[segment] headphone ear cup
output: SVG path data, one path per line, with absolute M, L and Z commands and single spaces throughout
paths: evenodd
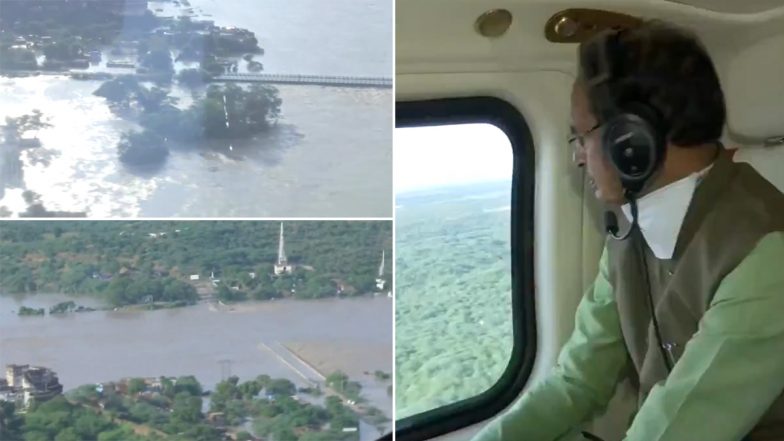
M 658 168 L 664 158 L 665 148 L 666 143 L 662 134 L 649 119 L 643 117 L 637 112 L 627 112 L 614 116 L 605 123 L 602 133 L 602 145 L 605 155 L 617 171 L 626 190 L 632 192 L 639 192 Z

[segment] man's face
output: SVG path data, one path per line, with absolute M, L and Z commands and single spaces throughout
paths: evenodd
M 582 137 L 582 146 L 579 139 L 575 143 L 574 161 L 580 167 L 585 166 L 596 198 L 605 203 L 619 205 L 625 202 L 624 193 L 618 173 L 605 156 L 602 149 L 600 136 L 601 128 L 591 131 L 596 125 L 598 121 L 596 117 L 592 112 L 587 93 L 583 85 L 579 81 L 574 84 L 571 97 L 571 113 L 573 134 Z

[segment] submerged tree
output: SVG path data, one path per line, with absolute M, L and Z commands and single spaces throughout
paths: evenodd
M 123 134 L 122 138 L 118 146 L 118 153 L 120 161 L 126 164 L 140 166 L 161 164 L 168 157 L 169 151 L 165 144 L 165 139 L 159 135 L 148 131 L 142 132 L 132 132 Z

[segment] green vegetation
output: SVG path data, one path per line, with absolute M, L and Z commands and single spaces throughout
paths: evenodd
M 0 401 L 0 440 L 17 441 L 21 439 L 22 427 L 24 422 L 22 417 L 16 414 L 16 406 L 14 403 L 6 401 Z
M 275 87 L 256 84 L 245 88 L 231 84 L 223 86 L 215 85 L 208 86 L 205 97 L 197 99 L 187 110 L 181 110 L 173 105 L 175 100 L 169 97 L 165 90 L 155 87 L 146 88 L 133 78 L 119 78 L 103 83 L 93 94 L 106 98 L 116 111 L 128 113 L 135 105 L 144 110 L 137 120 L 144 130 L 140 133 L 132 132 L 124 134 L 117 148 L 122 162 L 134 165 L 146 165 L 160 163 L 169 155 L 169 146 L 176 144 L 182 148 L 190 148 L 205 139 L 245 139 L 270 129 L 278 119 L 282 102 Z M 179 73 L 178 81 L 194 87 L 200 83 L 202 74 L 192 69 Z
M 120 384 L 108 383 L 99 393 L 93 385 L 82 386 L 68 393 L 68 399 L 84 408 L 96 411 L 101 410 L 111 421 L 121 421 L 146 427 L 153 437 L 143 439 L 161 439 L 207 441 L 220 439 L 220 430 L 210 424 L 202 413 L 202 387 L 193 376 L 184 376 L 176 379 L 162 377 L 157 384 L 151 384 L 143 379 L 134 378 Z
M 381 427 L 385 424 L 390 421 L 389 419 L 381 410 L 371 406 L 365 410 L 364 415 L 368 422 L 375 425 L 377 427 Z
M 14 403 L 0 402 L 1 417 L 5 420 L 5 424 L 0 424 L 0 439 L 11 441 L 79 441 L 86 440 L 109 441 L 143 441 L 156 439 L 136 436 L 130 428 L 125 425 L 116 423 L 109 417 L 100 413 L 96 410 L 71 403 L 63 395 L 41 404 L 36 405 L 23 416 L 16 414 Z
M 318 397 L 323 395 L 324 394 L 319 385 L 315 386 L 317 387 L 310 387 L 300 388 L 298 391 L 301 393 L 311 395 L 315 397 Z
M 290 397 L 283 397 L 272 400 L 266 399 L 256 400 L 251 407 L 251 413 L 254 418 L 254 431 L 261 436 L 270 436 L 277 441 L 353 441 L 358 439 L 358 432 L 343 432 L 343 428 L 358 428 L 359 420 L 355 413 L 341 403 L 339 398 L 331 396 L 326 398 L 324 407 L 303 403 Z
M 94 92 L 94 95 L 104 97 L 111 103 L 114 108 L 127 110 L 133 105 L 137 105 L 146 112 L 158 112 L 164 107 L 171 107 L 174 102 L 168 95 L 166 90 L 153 86 L 149 88 L 141 85 L 138 80 L 132 77 L 121 77 L 105 82 Z
M 58 41 L 78 40 L 85 49 L 91 49 L 115 41 L 122 31 L 127 38 L 134 38 L 148 33 L 160 23 L 150 13 L 139 17 L 125 16 L 121 14 L 124 2 L 60 1 L 31 2 L 26 0 L 3 0 L 0 18 L 0 27 L 7 31 L 3 34 L 11 41 L 18 36 L 49 36 L 53 42 Z
M 0 401 L 0 439 L 11 441 L 69 441 L 73 440 L 122 441 L 213 441 L 224 438 L 228 430 L 250 422 L 256 435 L 277 441 L 358 441 L 358 433 L 343 428 L 358 428 L 360 418 L 335 396 L 327 397 L 322 406 L 298 400 L 293 382 L 285 379 L 273 379 L 266 375 L 259 375 L 256 379 L 241 383 L 236 375 L 218 384 L 211 396 L 210 409 L 202 413 L 203 386 L 192 376 L 151 379 L 134 378 L 115 383 L 104 383 L 99 389 L 94 385 L 86 385 L 43 403 L 36 404 L 22 415 L 13 403 Z M 378 424 L 384 424 L 388 419 L 379 410 L 371 407 L 366 410 L 367 419 Z M 238 439 L 252 439 L 252 433 L 238 430 Z
M 243 29 L 217 27 L 207 21 L 195 21 L 187 17 L 172 18 L 158 17 L 149 11 L 139 14 L 125 14 L 125 1 L 97 2 L 90 0 L 51 0 L 44 2 L 32 2 L 25 0 L 3 0 L 0 20 L 0 54 L 5 69 L 37 69 L 36 53 L 46 56 L 44 68 L 55 70 L 71 67 L 85 68 L 89 66 L 89 58 L 84 54 L 113 45 L 112 53 L 118 55 L 123 53 L 122 45 L 129 43 L 138 47 L 138 61 L 143 72 L 157 74 L 161 80 L 168 83 L 174 71 L 172 52 L 179 52 L 178 60 L 200 62 L 203 71 L 216 75 L 223 73 L 225 59 L 242 56 L 251 57 L 263 53 L 253 32 Z
M 17 137 L 22 136 L 25 132 L 35 130 L 51 127 L 51 125 L 45 120 L 41 110 L 35 109 L 30 114 L 26 114 L 15 117 L 5 117 L 5 125 L 0 125 L 0 129 L 2 129 L 6 136 Z
M 177 75 L 177 79 L 179 83 L 188 87 L 195 88 L 204 85 L 205 81 L 205 73 L 198 69 L 182 69 Z
M 18 313 L 19 316 L 41 316 L 45 315 L 45 309 L 43 308 L 32 308 L 24 306 L 21 306 L 21 307 Z
M 391 374 L 378 370 L 374 373 L 375 378 L 380 381 L 385 381 L 390 379 L 391 378 Z
M 163 72 L 173 74 L 174 70 L 174 66 L 171 52 L 167 49 L 163 48 L 157 48 L 151 50 L 140 56 L 140 62 L 141 66 L 153 71 Z
M 46 61 L 69 61 L 84 55 L 83 47 L 78 43 L 76 39 L 71 37 L 72 38 L 65 38 L 54 41 L 43 48 L 43 53 L 46 57 Z
M 75 310 L 76 306 L 75 302 L 71 301 L 61 302 L 49 309 L 50 314 L 61 314 Z
M 238 301 L 246 298 L 262 300 L 288 296 L 306 299 L 337 295 L 337 282 L 347 287 L 342 295 L 359 295 L 372 292 L 375 274 L 382 250 L 391 248 L 391 226 L 389 222 L 286 222 L 285 227 L 287 256 L 296 269 L 292 275 L 272 277 L 272 268 L 277 256 L 277 244 L 280 224 L 276 222 L 231 222 L 124 221 L 108 222 L 89 221 L 35 222 L 5 222 L 0 232 L 0 292 L 13 293 L 57 292 L 67 294 L 91 294 L 114 306 L 177 302 L 192 303 L 198 299 L 196 288 L 214 290 L 209 278 L 212 273 L 221 280 L 215 294 L 225 301 Z M 190 280 L 193 274 L 200 280 Z
M 213 85 L 187 109 L 178 109 L 168 90 L 140 85 L 141 80 L 151 80 L 164 87 L 169 87 L 175 73 L 173 53 L 179 53 L 177 60 L 194 61 L 200 63 L 198 69 L 186 69 L 177 74 L 178 83 L 193 89 L 227 70 L 236 71 L 238 58 L 244 55 L 252 72 L 263 70 L 262 64 L 253 60 L 253 55 L 263 53 L 253 32 L 235 28 L 221 28 L 204 21 L 194 21 L 186 17 L 176 19 L 157 17 L 149 11 L 140 15 L 126 15 L 122 1 L 104 2 L 99 5 L 91 0 L 51 0 L 43 3 L 18 0 L 4 0 L 0 17 L 0 58 L 4 69 L 23 70 L 38 70 L 37 55 L 45 56 L 44 69 L 59 71 L 90 67 L 90 52 L 111 49 L 111 54 L 126 56 L 134 54 L 138 57 L 137 76 L 116 78 L 103 84 L 94 94 L 107 98 L 112 109 L 142 126 L 142 132 L 125 132 L 117 146 L 119 160 L 124 164 L 134 166 L 154 166 L 163 164 L 169 155 L 171 147 L 190 148 L 201 145 L 198 141 L 220 139 L 248 139 L 267 130 L 276 123 L 280 113 L 281 100 L 276 88 L 256 83 L 246 88 L 235 85 Z
M 161 276 L 157 278 L 137 277 L 117 277 L 107 284 L 103 292 L 110 304 L 114 306 L 119 306 L 160 302 L 185 302 L 189 304 L 195 303 L 199 297 L 194 287 L 186 282 L 167 276 Z
M 82 212 L 51 211 L 46 208 L 41 201 L 41 195 L 38 194 L 29 190 L 25 190 L 22 194 L 24 200 L 28 207 L 26 211 L 19 214 L 20 218 L 65 218 L 86 217 L 86 213 Z M 34 290 L 34 287 L 30 289 Z
M 164 138 L 152 133 L 146 132 L 130 132 L 122 135 L 121 141 L 118 145 L 118 153 L 120 161 L 127 164 L 140 165 L 140 166 L 160 163 L 166 159 L 170 153 L 165 144 Z
M 326 377 L 326 385 L 347 398 L 356 402 L 360 402 L 362 400 L 361 393 L 361 383 L 354 381 L 350 381 L 347 375 L 340 371 L 336 371 Z
M 61 302 L 49 308 L 49 313 L 54 315 L 58 314 L 62 314 L 74 312 L 84 312 L 95 311 L 95 309 L 78 305 L 72 301 L 67 301 L 65 302 Z
M 396 215 L 396 417 L 402 418 L 477 395 L 496 383 L 508 363 L 512 347 L 510 255 L 510 211 L 510 185 L 505 183 L 398 196 Z
M 38 68 L 38 64 L 36 59 L 36 55 L 34 51 L 28 49 L 16 48 L 5 46 L 0 46 L 0 60 L 2 60 L 2 66 L 4 69 L 23 70 L 34 70 Z
M 221 302 L 226 303 L 230 303 L 243 301 L 248 300 L 248 295 L 244 292 L 235 287 L 230 289 L 227 285 L 223 284 L 218 287 L 217 292 L 217 297 Z
M 203 139 L 238 139 L 247 138 L 269 129 L 278 119 L 282 102 L 278 95 L 277 89 L 266 85 L 255 84 L 245 88 L 232 84 L 223 86 L 213 85 L 208 87 L 205 97 L 196 101 L 192 106 L 185 110 L 180 110 L 172 106 L 164 106 L 160 109 L 147 109 L 138 122 L 147 130 L 174 141 L 187 142 Z
M 255 61 L 249 61 L 248 66 L 248 70 L 251 72 L 259 72 L 263 70 L 263 66 L 262 63 Z

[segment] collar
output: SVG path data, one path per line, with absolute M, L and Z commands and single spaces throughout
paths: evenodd
M 638 225 L 650 249 L 658 259 L 672 259 L 681 229 L 696 188 L 712 167 L 711 165 L 704 169 L 646 195 L 637 201 L 638 209 Z M 621 208 L 627 219 L 632 222 L 631 208 L 629 204 L 625 204 Z

